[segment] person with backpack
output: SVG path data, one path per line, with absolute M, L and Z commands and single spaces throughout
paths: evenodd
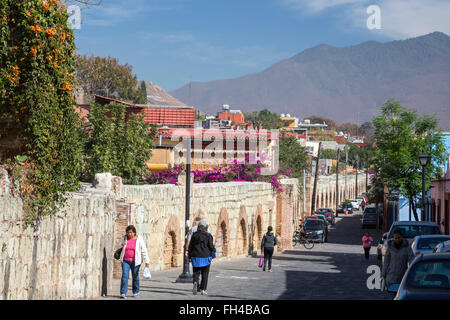
M 213 243 L 213 236 L 207 231 L 208 227 L 206 220 L 201 220 L 198 225 L 197 230 L 192 236 L 189 242 L 188 253 L 188 258 L 193 267 L 193 294 L 196 295 L 199 291 L 203 295 L 207 295 L 207 288 L 210 265 L 215 255 L 216 250 Z M 199 284 L 200 276 L 201 274 L 201 281 Z
M 274 246 L 277 245 L 277 239 L 272 230 L 273 230 L 271 225 L 270 227 L 269 225 L 267 233 L 263 236 L 261 243 L 261 251 L 264 252 L 264 260 L 263 271 L 266 271 L 266 266 L 268 261 L 268 272 L 272 272 L 272 258 L 274 251 Z

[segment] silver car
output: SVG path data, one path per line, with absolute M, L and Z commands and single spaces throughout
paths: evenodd
M 433 253 L 450 253 L 450 241 L 447 241 L 440 243 L 434 248 Z
M 411 243 L 412 239 L 417 236 L 424 235 L 430 235 L 435 234 L 440 235 L 441 233 L 439 226 L 435 223 L 431 222 L 411 221 L 395 221 L 391 226 L 389 232 L 384 234 L 382 240 L 377 248 L 377 254 L 378 258 L 384 262 L 384 256 L 386 252 L 388 243 L 389 240 L 393 239 L 394 232 L 399 229 L 402 233 L 403 238 L 407 240 Z
M 430 254 L 421 254 L 415 258 L 407 270 L 400 284 L 391 284 L 387 291 L 391 293 L 396 293 L 394 300 L 450 300 L 450 254 L 446 253 L 432 253 Z
M 413 239 L 411 244 L 411 248 L 414 254 L 414 255 L 418 255 L 422 253 L 432 253 L 436 246 L 440 243 L 450 240 L 450 236 L 444 235 L 423 235 L 421 236 L 417 236 Z

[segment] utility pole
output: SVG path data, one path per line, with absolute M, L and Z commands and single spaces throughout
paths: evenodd
M 358 197 L 358 171 L 359 161 L 359 157 L 357 153 L 356 158 L 356 175 L 355 194 L 355 198 Z
M 336 187 L 335 204 L 335 208 L 337 212 L 339 201 L 339 167 L 340 153 L 340 149 L 338 149 L 337 159 L 336 168 Z
M 311 210 L 311 215 L 313 215 L 315 210 L 316 194 L 317 184 L 319 167 L 320 155 L 321 150 L 321 146 L 322 142 L 319 142 L 318 153 L 316 165 L 315 176 L 314 184 L 313 189 L 312 201 Z
M 348 155 L 348 151 L 346 151 L 345 166 L 345 171 L 344 176 L 345 180 L 344 187 L 344 200 L 348 199 L 347 198 L 347 169 Z

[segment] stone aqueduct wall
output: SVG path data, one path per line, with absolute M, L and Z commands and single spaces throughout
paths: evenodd
M 57 216 L 43 218 L 38 230 L 23 227 L 22 201 L 8 194 L 9 181 L 5 170 L 0 175 L 0 254 L 0 299 L 89 299 L 98 297 L 103 294 L 111 294 L 112 279 L 120 276 L 121 271 L 120 264 L 111 257 L 127 225 L 134 224 L 146 241 L 151 261 L 150 266 L 153 271 L 182 266 L 185 222 L 185 186 L 165 185 L 130 186 L 121 184 L 121 179 L 114 176 L 106 186 L 99 185 L 79 193 L 70 193 L 67 205 Z M 259 252 L 260 241 L 268 225 L 272 225 L 280 241 L 279 250 L 290 249 L 293 228 L 305 214 L 296 179 L 285 179 L 280 182 L 284 192 L 275 194 L 268 183 L 234 182 L 230 183 L 194 184 L 191 190 L 191 206 L 190 227 L 202 219 L 208 220 L 218 253 L 218 259 L 231 259 L 249 254 L 252 249 Z M 333 207 L 334 176 L 320 178 L 318 185 L 318 202 L 316 207 Z M 354 176 L 347 175 L 348 198 L 354 196 Z M 308 211 L 310 204 L 313 181 L 307 181 L 306 206 Z M 366 181 L 361 179 L 360 191 Z M 341 177 L 340 188 L 345 184 Z
M 69 193 L 68 205 L 56 216 L 43 218 L 38 230 L 23 227 L 22 201 L 8 194 L 7 188 L 0 190 L 0 299 L 92 299 L 104 294 L 111 294 L 112 279 L 120 275 L 120 264 L 112 258 L 117 242 L 128 224 L 134 224 L 147 243 L 151 261 L 151 270 L 160 270 L 182 266 L 183 258 L 185 203 L 185 186 L 164 185 L 148 186 L 122 186 L 120 178 L 114 177 L 107 189 L 89 188 L 81 193 Z M 252 243 L 254 250 L 259 250 L 260 240 L 268 225 L 272 225 L 280 239 L 280 250 L 290 248 L 290 241 L 294 211 L 300 207 L 296 179 L 286 179 L 281 181 L 284 193 L 276 195 L 269 184 L 239 182 L 233 183 L 193 184 L 192 192 L 190 225 L 196 224 L 199 219 L 208 219 L 220 259 L 230 259 L 248 254 Z M 4 171 L 1 180 L 8 180 Z

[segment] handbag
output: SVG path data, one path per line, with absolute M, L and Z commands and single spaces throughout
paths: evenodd
M 264 259 L 261 257 L 260 256 L 258 267 L 261 268 L 263 267 Z
M 122 254 L 123 247 L 115 251 L 114 256 L 114 257 L 116 260 L 120 260 L 121 252 Z

